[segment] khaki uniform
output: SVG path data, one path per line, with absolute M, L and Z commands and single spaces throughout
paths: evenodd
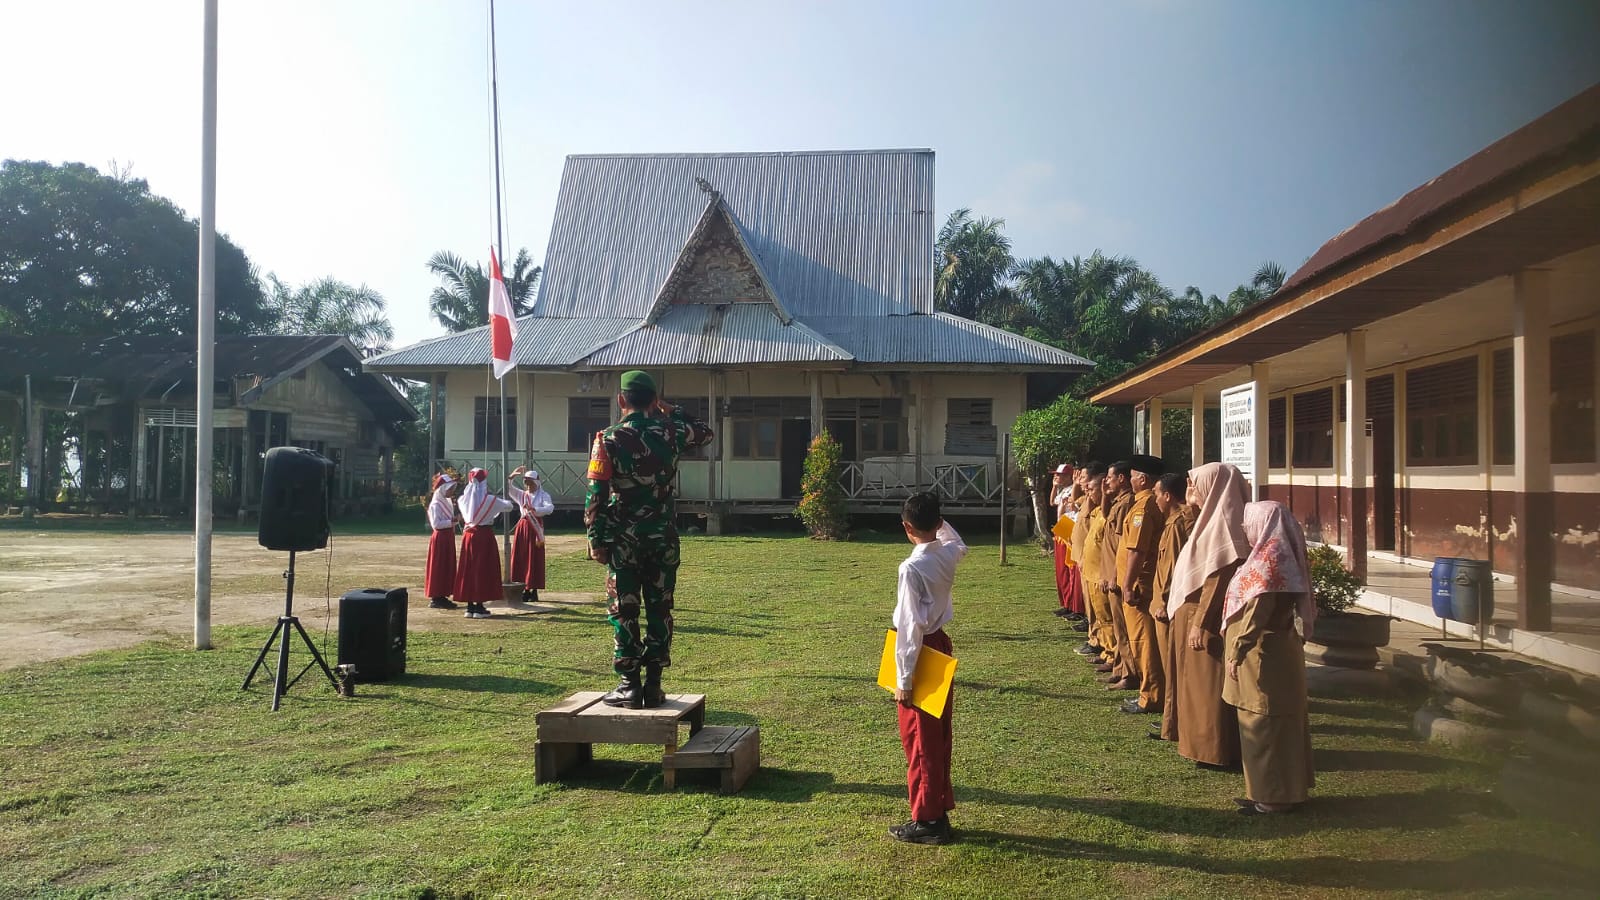
M 1192 761 L 1227 767 L 1239 764 L 1240 746 L 1237 712 L 1223 697 L 1226 679 L 1221 630 L 1221 619 L 1227 590 L 1240 562 L 1235 562 L 1207 576 L 1201 590 L 1174 613 L 1171 625 L 1174 666 L 1170 673 L 1168 691 L 1177 701 L 1178 748 L 1180 755 Z M 1202 649 L 1193 650 L 1188 643 L 1188 632 L 1197 625 L 1203 631 Z
M 1109 659 L 1115 648 L 1116 638 L 1112 623 L 1111 603 L 1106 592 L 1100 587 L 1103 571 L 1103 551 L 1107 522 L 1103 511 L 1098 507 L 1088 508 L 1087 503 L 1074 535 L 1083 534 L 1081 567 L 1090 624 L 1089 640 L 1093 645 L 1102 648 L 1104 658 Z
M 1246 798 L 1256 802 L 1278 804 L 1304 802 L 1314 782 L 1303 643 L 1294 626 L 1295 596 L 1268 592 L 1252 599 L 1228 626 L 1225 637 L 1225 659 L 1238 664 L 1238 679 L 1225 678 L 1223 698 L 1238 710 Z
M 1185 504 L 1166 517 L 1157 548 L 1155 577 L 1150 609 L 1154 622 L 1159 655 L 1163 674 L 1164 698 L 1161 735 L 1164 740 L 1174 741 L 1178 740 L 1177 693 L 1173 684 L 1175 641 L 1184 639 L 1172 632 L 1169 620 L 1165 622 L 1171 578 L 1176 560 L 1193 529 L 1197 512 Z
M 1115 637 L 1113 668 L 1113 674 L 1123 678 L 1139 676 L 1132 662 L 1128 643 L 1124 609 L 1118 576 L 1119 548 L 1127 512 L 1133 502 L 1133 494 L 1126 492 L 1113 500 L 1105 514 L 1107 523 L 1102 558 L 1102 578 L 1111 585 L 1108 597 Z
M 1141 681 L 1139 704 L 1148 709 L 1160 710 L 1164 703 L 1162 670 L 1154 620 L 1149 608 L 1153 594 L 1157 551 L 1164 521 L 1151 490 L 1145 489 L 1134 496 L 1125 516 L 1118 552 L 1118 580 L 1134 586 L 1134 596 L 1123 596 L 1122 610 L 1131 660 Z M 1141 554 L 1137 572 L 1130 569 L 1131 559 L 1134 552 Z

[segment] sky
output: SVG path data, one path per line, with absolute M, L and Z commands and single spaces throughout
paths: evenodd
M 564 157 L 573 153 L 747 151 L 924 147 L 936 150 L 938 217 L 960 207 L 1004 220 L 1018 256 L 1130 255 L 1172 287 L 1224 294 L 1269 259 L 1293 271 L 1330 237 L 1600 79 L 1600 2 L 1444 0 L 1017 2 L 663 2 L 553 3 L 500 0 L 496 8 L 508 248 L 525 246 L 542 262 Z M 442 332 L 427 314 L 428 258 L 438 249 L 485 260 L 494 229 L 486 0 L 221 0 L 219 56 L 218 224 L 261 270 L 297 284 L 329 275 L 378 290 L 387 299 L 398 347 Z M 202 0 L 6 2 L 0 21 L 0 157 L 122 167 L 195 216 L 200 192 Z

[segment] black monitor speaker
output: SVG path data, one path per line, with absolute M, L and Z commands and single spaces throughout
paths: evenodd
M 269 549 L 283 551 L 310 551 L 326 547 L 330 532 L 329 501 L 335 463 L 311 450 L 294 447 L 274 447 L 267 452 L 264 465 L 259 534 L 259 544 Z
M 404 589 L 369 589 L 348 592 L 342 596 L 339 604 L 338 647 L 338 664 L 355 666 L 355 679 L 362 683 L 385 681 L 405 674 L 408 591 Z

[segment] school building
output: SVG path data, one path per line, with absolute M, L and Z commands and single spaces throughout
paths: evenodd
M 1369 585 L 1368 604 L 1404 618 L 1437 623 L 1426 607 L 1426 566 L 1442 555 L 1491 561 L 1499 602 L 1490 642 L 1589 671 L 1600 671 L 1600 419 L 1596 414 L 1600 347 L 1600 87 L 1596 85 L 1328 240 L 1271 298 L 1165 352 L 1098 391 L 1095 403 L 1139 406 L 1144 422 L 1161 422 L 1163 409 L 1190 410 L 1194 459 L 1203 460 L 1205 409 L 1219 407 L 1223 392 L 1250 385 L 1245 420 L 1233 419 L 1228 435 L 1255 462 L 1257 496 L 1288 503 L 1312 540 L 1340 546 Z M 1161 429 L 1143 436 L 1152 452 L 1160 453 Z

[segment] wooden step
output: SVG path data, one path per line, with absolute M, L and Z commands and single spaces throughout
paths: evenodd
M 760 734 L 758 726 L 708 726 L 703 728 L 677 751 L 665 757 L 663 763 L 665 769 L 715 769 L 721 772 L 721 792 L 727 794 L 740 790 L 751 775 L 759 768 L 760 750 Z

